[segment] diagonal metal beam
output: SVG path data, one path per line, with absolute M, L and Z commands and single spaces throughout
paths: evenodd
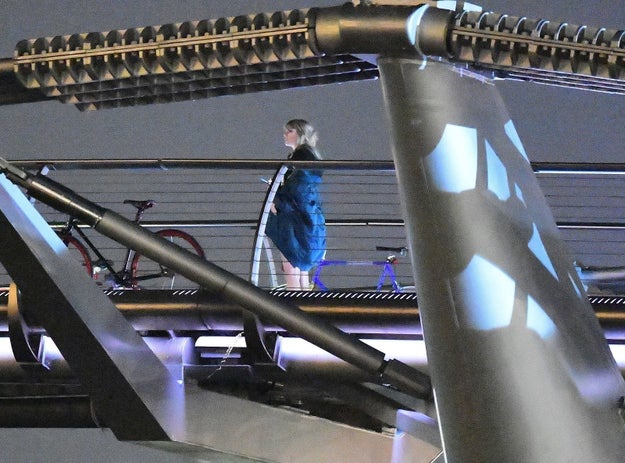
M 170 421 L 179 421 L 182 390 L 165 368 L 115 306 L 93 283 L 81 269 L 76 268 L 65 247 L 19 189 L 2 175 L 0 179 L 0 230 L 0 260 L 23 293 L 37 297 L 37 303 L 31 307 L 31 313 L 53 339 L 90 395 L 98 414 L 106 421 L 118 438 L 126 440 L 162 440 L 168 436 L 156 415 L 167 416 Z
M 208 461 L 227 461 L 240 463 L 256 461 L 270 461 L 278 463 L 312 463 L 330 454 L 334 461 L 361 461 L 365 463 L 389 462 L 392 457 L 392 437 L 284 410 L 209 392 L 187 384 L 178 384 L 110 300 L 68 255 L 67 249 L 20 190 L 0 174 L 0 259 L 23 292 L 37 297 L 30 300 L 38 302 L 30 312 L 51 336 L 94 403 L 98 415 L 120 440 L 134 441 L 164 450 L 192 454 Z
M 394 359 L 386 359 L 385 354 L 333 326 L 306 313 L 216 265 L 170 242 L 112 211 L 93 203 L 45 176 L 35 176 L 13 166 L 4 159 L 0 159 L 0 171 L 4 172 L 10 180 L 27 189 L 29 195 L 60 211 L 67 213 L 106 236 L 171 269 L 227 300 L 234 301 L 250 312 L 275 322 L 291 333 L 296 334 L 371 375 L 371 382 L 387 382 L 407 392 L 423 398 L 431 397 L 431 385 L 427 375 Z
M 393 147 L 426 345 L 447 461 L 451 463 L 468 461 L 525 463 L 583 461 L 622 462 L 625 451 L 625 433 L 617 402 L 625 393 L 625 384 L 610 352 L 529 163 L 523 147 L 494 84 L 458 73 L 445 63 L 389 57 L 379 59 L 383 89 L 393 131 Z

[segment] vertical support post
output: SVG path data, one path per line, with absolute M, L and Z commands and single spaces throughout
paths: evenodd
M 472 461 L 546 463 L 577 461 L 622 462 L 625 455 L 625 426 L 618 414 L 618 398 L 624 395 L 625 386 L 580 283 L 514 127 L 494 84 L 442 62 L 427 62 L 416 59 L 382 58 L 378 59 L 384 96 L 391 124 L 394 157 L 414 269 L 427 351 L 447 463 Z

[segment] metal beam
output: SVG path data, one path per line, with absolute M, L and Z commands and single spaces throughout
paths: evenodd
M 35 176 L 13 166 L 0 158 L 0 169 L 12 181 L 26 189 L 29 195 L 60 211 L 67 213 L 103 234 L 197 283 L 226 300 L 235 301 L 245 309 L 261 317 L 274 321 L 290 332 L 302 337 L 373 376 L 378 381 L 386 381 L 405 391 L 429 398 L 431 394 L 429 378 L 424 374 L 394 359 L 386 359 L 384 353 L 374 349 L 331 325 L 323 322 L 301 311 L 296 307 L 270 295 L 265 291 L 192 253 L 145 229 L 138 224 L 91 202 L 65 187 L 44 176 Z
M 359 461 L 375 463 L 392 459 L 392 437 L 320 419 L 311 420 L 308 416 L 202 390 L 190 384 L 179 384 L 94 282 L 69 258 L 67 249 L 19 189 L 0 174 L 0 259 L 22 291 L 37 296 L 38 305 L 34 310 L 35 319 L 50 333 L 92 400 L 98 414 L 119 439 L 137 441 L 165 450 L 191 452 L 203 458 L 224 459 L 234 462 L 269 461 L 280 463 L 310 463 L 319 461 L 319 453 L 332 456 L 334 461 Z M 64 415 L 67 411 L 64 404 L 58 413 Z
M 167 438 L 167 433 L 153 412 L 175 422 L 180 420 L 181 389 L 158 359 L 110 301 L 76 265 L 72 260 L 65 247 L 19 189 L 0 175 L 0 230 L 0 259 L 22 292 L 37 301 L 30 312 L 52 337 L 91 397 L 99 414 L 103 416 L 118 438 L 133 440 L 159 440 Z M 146 406 L 145 395 L 150 390 L 149 396 L 161 406 Z
M 520 142 L 494 84 L 458 73 L 448 64 L 390 57 L 379 59 L 384 96 L 392 126 L 393 154 L 395 159 L 428 356 L 428 365 L 432 376 L 447 462 L 566 462 L 576 460 L 620 463 L 625 455 L 625 429 L 619 413 L 619 398 L 625 395 L 625 384 L 605 341 Z
M 103 291 L 137 331 L 162 331 L 193 332 L 198 335 L 216 332 L 240 332 L 243 328 L 242 306 L 230 301 L 225 301 L 203 289 L 183 291 L 153 290 L 109 290 Z M 367 292 L 315 292 L 303 297 L 300 292 L 274 291 L 273 295 L 286 300 L 308 313 L 331 324 L 348 333 L 401 339 L 407 337 L 422 337 L 422 332 L 417 297 L 415 293 Z M 607 341 L 625 342 L 625 295 L 589 295 L 589 299 Z M 8 289 L 0 289 L 0 335 L 8 332 Z M 262 320 L 266 330 L 281 333 L 285 329 L 267 320 Z M 21 309 L 27 320 L 32 309 L 28 301 L 23 301 Z M 46 334 L 42 327 L 28 322 L 29 330 L 34 333 Z M 496 293 L 497 287 L 490 290 Z
M 396 54 L 429 56 L 455 63 L 458 67 L 494 76 L 610 93 L 625 93 L 624 36 L 621 30 L 573 25 L 489 12 L 466 2 L 424 1 L 346 3 L 340 6 L 253 14 L 117 30 L 25 39 L 16 44 L 15 58 L 0 61 L 0 105 L 53 99 L 72 104 L 81 110 L 149 104 L 378 78 L 379 70 L 371 57 L 377 54 Z

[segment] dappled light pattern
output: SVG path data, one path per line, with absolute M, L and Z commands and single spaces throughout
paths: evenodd
M 550 338 L 558 331 L 554 323 L 544 310 L 533 297 L 528 296 L 527 301 L 527 327 L 535 332 L 545 340 Z
M 506 170 L 504 165 L 495 152 L 488 141 L 485 141 L 487 164 L 488 189 L 496 195 L 500 200 L 505 201 L 509 199 L 510 195 L 510 190 Z
M 557 270 L 541 232 L 542 228 L 538 219 L 532 220 L 533 213 L 528 202 L 536 199 L 534 194 L 524 195 L 527 179 L 522 172 L 527 166 L 527 157 L 513 124 L 510 120 L 504 127 L 507 148 L 500 139 L 495 143 L 483 136 L 477 128 L 447 124 L 437 145 L 424 159 L 430 186 L 447 201 L 456 201 L 462 205 L 461 214 L 454 217 L 455 226 L 468 227 L 447 245 L 454 247 L 457 264 L 461 269 L 456 275 L 449 275 L 453 293 L 462 295 L 454 301 L 459 323 L 471 329 L 488 331 L 508 328 L 513 319 L 527 320 L 527 328 L 546 340 L 557 332 L 556 324 L 543 306 L 552 296 L 546 289 L 552 285 L 544 280 L 531 284 L 532 274 L 540 274 L 542 268 L 552 276 L 556 285 L 560 279 L 559 275 L 569 275 L 565 282 L 571 285 L 576 298 L 585 297 L 576 280 L 567 269 Z M 506 211 L 506 221 L 514 216 L 515 233 L 504 235 L 502 243 L 490 242 L 486 237 L 488 228 L 480 228 L 496 219 L 497 211 Z M 498 149 L 502 149 L 502 155 L 510 156 L 510 148 L 518 160 L 511 164 L 521 168 L 510 171 Z M 479 199 L 487 192 L 495 196 L 499 204 L 495 210 Z M 518 238 L 522 238 L 528 252 L 520 254 Z M 526 263 L 520 266 L 510 258 L 513 254 Z M 461 225 L 468 220 L 469 224 Z
M 580 289 L 580 284 L 582 283 L 578 283 L 572 275 L 573 274 L 569 273 L 568 276 L 571 283 L 579 299 L 585 298 L 584 291 L 585 290 Z
M 477 130 L 448 124 L 439 144 L 425 160 L 432 174 L 433 186 L 438 190 L 451 193 L 460 193 L 464 191 L 471 190 L 476 187 L 477 167 Z
M 459 292 L 464 295 L 462 304 L 457 307 L 459 320 L 470 328 L 487 331 L 505 328 L 511 324 L 515 310 L 520 311 L 525 311 L 526 326 L 546 341 L 557 333 L 557 328 L 555 324 L 540 305 L 532 296 L 528 295 L 526 302 L 519 305 L 515 298 L 516 285 L 512 277 L 481 256 L 474 256 L 468 266 L 456 279 L 456 286 Z
M 428 74 L 419 74 L 418 63 L 381 61 L 382 76 L 386 79 L 385 92 L 401 102 L 389 106 L 395 137 L 394 155 L 403 198 L 428 361 L 437 400 L 437 411 L 448 461 L 486 462 L 621 461 L 625 446 L 623 422 L 615 413 L 616 399 L 625 395 L 625 385 L 588 301 L 579 297 L 583 292 L 551 212 L 516 131 L 494 86 L 476 79 L 467 79 L 434 64 Z M 411 78 L 402 91 L 401 82 Z M 618 454 L 620 459 L 604 457 Z
M 510 324 L 514 306 L 515 284 L 514 280 L 495 265 L 482 257 L 475 255 L 465 270 L 458 275 L 456 283 L 460 293 L 464 295 L 463 299 L 464 303 L 457 316 L 471 328 L 483 330 L 489 330 L 506 327 Z M 492 291 L 493 286 L 498 291 Z
M 525 205 L 525 202 L 522 191 L 518 184 L 515 183 L 515 193 L 517 198 Z
M 512 142 L 518 151 L 525 159 L 528 163 L 530 162 L 519 136 L 513 123 L 510 119 L 504 126 L 505 133 Z
M 543 265 L 554 277 L 554 278 L 558 279 L 556 272 L 539 233 L 537 228 L 534 223 L 532 237 L 529 242 L 528 245 L 529 248 L 540 261 Z

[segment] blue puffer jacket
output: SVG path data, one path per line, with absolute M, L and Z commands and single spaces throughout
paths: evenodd
M 277 214 L 270 214 L 265 229 L 266 235 L 270 237 L 276 246 L 290 263 L 301 270 L 308 270 L 319 262 L 323 258 L 326 248 L 326 234 L 325 219 L 320 198 L 319 187 L 322 181 L 322 175 L 321 171 L 309 169 L 294 169 L 286 174 L 283 184 L 278 190 L 274 199 Z M 294 155 L 291 159 L 297 159 Z

